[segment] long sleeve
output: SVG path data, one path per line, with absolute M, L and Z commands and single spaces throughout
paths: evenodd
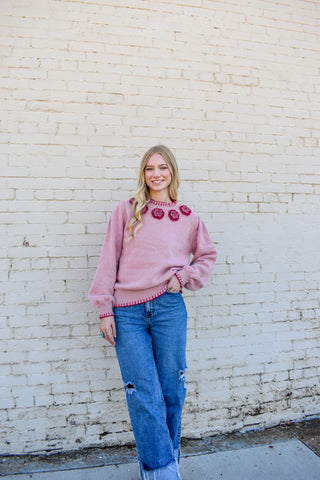
M 106 233 L 100 257 L 95 276 L 88 294 L 89 301 L 99 309 L 100 315 L 112 315 L 114 302 L 114 288 L 117 276 L 118 264 L 122 249 L 124 230 L 127 216 L 126 211 L 125 202 L 120 202 L 113 211 L 108 224 Z
M 202 220 L 198 216 L 198 224 L 194 235 L 192 252 L 193 256 L 190 265 L 184 266 L 181 270 L 177 272 L 177 276 L 181 284 L 188 289 L 193 291 L 201 288 L 207 284 L 209 280 L 211 272 L 215 266 L 217 254 L 216 249 L 211 239 L 209 231 Z

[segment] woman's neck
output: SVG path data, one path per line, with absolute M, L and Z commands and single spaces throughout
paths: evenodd
M 167 192 L 154 192 L 150 193 L 150 198 L 155 201 L 157 202 L 170 203 L 172 202 Z

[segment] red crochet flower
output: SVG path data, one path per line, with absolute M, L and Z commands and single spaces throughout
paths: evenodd
M 154 208 L 151 212 L 152 216 L 157 219 L 162 219 L 165 214 L 165 212 L 160 208 Z
M 134 201 L 134 197 L 133 197 L 129 199 L 129 203 L 132 205 Z
M 173 221 L 178 221 L 180 217 L 180 215 L 178 211 L 173 209 L 168 212 L 168 214 L 169 218 Z
M 186 215 L 187 216 L 191 214 L 191 209 L 185 205 L 181 205 L 179 208 L 182 214 Z

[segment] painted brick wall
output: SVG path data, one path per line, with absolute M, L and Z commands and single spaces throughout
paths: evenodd
M 93 277 L 110 212 L 119 200 L 133 196 L 139 159 L 148 147 L 161 141 L 173 149 L 180 165 L 182 181 L 181 199 L 205 219 L 218 249 L 218 263 L 210 284 L 200 292 L 184 294 L 189 311 L 188 348 L 188 391 L 183 422 L 183 435 L 191 437 L 267 426 L 320 414 L 319 401 L 319 287 L 320 71 L 319 1 L 299 0 L 264 0 L 237 2 L 233 0 L 130 1 L 86 0 L 1 0 L 0 5 L 1 62 L 0 75 L 1 109 L 1 286 L 1 453 L 14 453 L 65 450 L 87 446 L 124 444 L 133 441 L 115 351 L 99 337 L 97 313 L 87 301 L 87 292 Z

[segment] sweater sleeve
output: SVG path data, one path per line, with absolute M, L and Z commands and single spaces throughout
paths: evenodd
M 119 203 L 114 210 L 109 221 L 96 273 L 88 294 L 89 301 L 99 309 L 100 317 L 113 315 L 114 295 L 114 286 L 117 278 L 118 264 L 122 249 L 124 230 L 126 222 L 126 208 L 125 201 Z
M 176 273 L 181 285 L 192 291 L 198 290 L 208 283 L 211 273 L 215 265 L 217 254 L 216 249 L 211 239 L 210 234 L 206 226 L 199 216 L 198 218 L 198 222 L 193 241 L 193 247 L 192 251 L 193 257 L 189 265 L 184 266 L 181 270 Z

